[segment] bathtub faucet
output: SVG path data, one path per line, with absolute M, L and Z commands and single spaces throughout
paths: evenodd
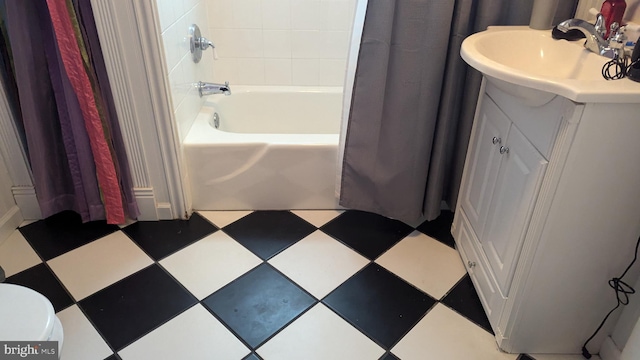
M 210 83 L 206 82 L 199 81 L 196 86 L 198 90 L 200 97 L 207 96 L 205 95 L 220 94 L 231 95 L 231 90 L 228 81 L 223 84 Z

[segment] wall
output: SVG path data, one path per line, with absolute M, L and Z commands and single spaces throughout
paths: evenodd
M 351 29 L 356 0 L 208 0 L 208 13 L 209 29 L 203 34 L 216 44 L 219 58 L 214 64 L 213 80 L 217 82 L 229 81 L 233 89 L 233 84 L 256 85 L 315 85 L 342 86 L 344 81 Z
M 602 6 L 603 0 L 580 0 L 576 14 L 577 18 L 592 20 L 596 17 L 588 14 L 588 10 L 593 7 L 599 10 Z M 640 0 L 626 0 L 627 7 L 625 12 L 624 19 L 626 21 L 632 21 L 636 23 L 640 24 Z
M 156 0 L 165 55 L 165 59 L 171 91 L 171 100 L 176 122 L 177 122 L 180 140 L 183 140 L 201 108 L 204 99 L 199 97 L 198 93 L 193 84 L 199 81 L 211 81 L 213 74 L 211 49 L 204 52 L 202 60 L 197 64 L 192 61 L 189 48 L 188 35 L 189 26 L 194 23 L 198 24 L 204 36 L 206 36 L 207 28 L 207 5 L 205 0 Z
M 0 157 L 0 245 L 4 242 L 22 221 L 22 217 L 17 206 L 16 206 L 11 189 L 12 181 L 10 177 L 6 165 L 1 155 Z
M 625 20 L 630 21 L 632 21 L 638 24 L 640 24 L 640 0 L 628 0 L 630 1 L 626 1 L 627 5 L 627 8 L 625 12 Z

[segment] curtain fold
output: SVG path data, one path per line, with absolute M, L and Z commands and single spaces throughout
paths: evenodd
M 491 25 L 523 25 L 528 23 L 533 0 L 514 2 L 506 0 L 369 0 L 368 4 L 355 79 L 343 161 L 340 200 L 341 206 L 372 212 L 411 223 L 421 218 L 432 221 L 439 215 L 443 200 L 454 209 L 459 187 L 482 75 L 466 66 L 459 54 L 461 43 L 466 37 Z M 566 18 L 570 17 L 569 8 L 565 5 Z
M 105 207 L 107 222 L 112 223 L 124 223 L 125 217 L 118 181 L 109 146 L 107 142 L 89 78 L 83 65 L 82 56 L 75 37 L 70 17 L 67 11 L 65 0 L 46 0 L 51 17 L 56 39 L 67 75 L 78 98 L 85 122 L 85 127 L 88 133 L 96 167 L 98 182 L 102 192 L 102 196 Z
M 41 8 L 35 1 L 15 1 L 7 1 L 7 26 L 11 47 L 21 109 L 29 151 L 29 157 L 39 203 L 44 216 L 52 215 L 59 208 L 75 210 L 73 195 L 74 191 L 62 134 L 60 124 L 54 117 L 58 110 L 49 71 L 49 67 L 45 51 L 45 43 L 53 40 L 45 30 L 39 16 Z
M 137 217 L 139 213 L 133 190 L 133 184 L 131 171 L 128 165 L 128 160 L 124 140 L 116 114 L 115 103 L 108 76 L 105 62 L 100 45 L 99 37 L 90 1 L 86 0 L 74 0 L 74 5 L 78 13 L 80 28 L 83 33 L 82 38 L 88 51 L 89 59 L 95 72 L 96 80 L 104 102 L 104 108 L 106 119 L 105 123 L 109 128 L 111 136 L 112 145 L 115 150 L 114 159 L 119 177 L 124 203 L 128 213 L 131 218 Z
M 95 176 L 95 168 L 89 139 L 84 126 L 84 120 L 80 105 L 68 77 L 64 76 L 65 72 L 60 53 L 56 45 L 53 28 L 49 18 L 49 13 L 46 7 L 40 7 L 39 12 L 43 33 L 48 35 L 47 41 L 43 44 L 49 67 L 49 76 L 51 80 L 57 107 L 57 114 L 67 158 L 69 170 L 74 191 L 69 197 L 73 203 L 67 207 L 79 213 L 83 219 L 104 219 L 105 215 L 97 180 Z M 58 212 L 58 207 L 54 206 L 42 211 L 45 217 Z
M 5 0 L 7 14 L 6 26 L 15 66 L 15 74 L 36 193 L 44 218 L 64 210 L 72 210 L 80 214 L 83 221 L 106 220 L 110 223 L 124 223 L 127 216 L 135 219 L 138 215 L 126 153 L 119 127 L 89 0 Z

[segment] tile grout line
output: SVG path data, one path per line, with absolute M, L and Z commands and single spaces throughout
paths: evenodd
M 83 315 L 87 320 L 91 326 L 95 329 L 98 334 L 113 353 L 116 354 L 115 350 L 111 345 L 106 339 L 104 335 L 100 332 L 91 319 L 86 313 L 79 303 L 82 299 L 78 300 L 70 293 L 66 286 L 57 275 L 49 265 L 47 261 L 44 260 L 42 256 L 33 246 L 33 245 L 22 232 L 20 232 L 34 252 L 39 256 L 47 270 L 51 272 L 54 277 L 73 302 L 72 304 L 56 312 L 56 317 L 58 313 L 70 308 L 75 305 L 80 310 Z M 79 247 L 90 244 L 95 241 L 121 230 L 119 229 L 95 239 L 88 243 Z M 15 230 L 19 231 L 19 228 Z M 65 254 L 61 254 L 60 256 Z M 29 269 L 25 269 L 24 271 Z
M 159 268 L 193 298 L 196 300 L 195 304 L 188 307 L 122 347 L 123 349 L 190 309 L 199 304 L 202 306 L 226 327 L 237 338 L 251 350 L 249 355 L 254 354 L 258 357 L 256 350 L 266 344 L 286 328 L 287 328 L 305 314 L 312 308 L 320 304 L 330 309 L 342 319 L 350 325 L 375 343 L 379 345 L 384 349 L 386 347 L 377 342 L 366 333 L 358 328 L 323 301 L 341 286 L 373 263 L 380 267 L 384 268 L 382 265 L 376 263 L 376 260 L 386 253 L 400 242 L 407 238 L 411 232 L 395 242 L 381 254 L 373 260 L 366 257 L 369 262 L 355 273 L 343 281 L 330 292 L 321 299 L 317 298 L 296 282 L 291 279 L 268 262 L 279 254 L 285 251 L 306 237 L 301 238 L 272 255 L 268 259 L 263 259 L 258 255 L 262 262 L 206 297 L 208 297 L 225 287 L 228 286 L 252 271 L 257 267 L 263 264 L 267 264 L 270 268 L 313 299 L 314 303 L 264 340 L 254 348 L 247 344 L 199 299 L 193 294 L 165 268 L 158 262 L 198 242 L 217 231 L 221 231 L 245 249 L 255 255 L 255 253 L 239 242 L 224 231 L 223 227 L 219 227 L 204 216 L 198 213 L 201 218 L 215 227 L 216 230 L 203 236 L 157 260 L 149 254 L 133 239 L 127 233 L 123 231 L 126 227 L 118 229 L 108 234 L 92 240 L 88 243 L 83 245 L 87 245 L 108 235 L 115 233 L 115 231 L 122 231 L 125 235 L 130 240 L 148 256 L 154 263 L 129 275 L 91 294 L 80 300 L 76 300 L 69 292 L 67 288 L 43 258 L 41 254 L 28 242 L 30 246 L 37 254 L 41 261 L 62 287 L 74 303 L 60 310 L 61 311 L 75 305 L 79 308 L 85 317 L 103 339 L 107 346 L 112 350 L 114 355 L 118 356 L 117 353 L 98 329 L 80 305 L 80 301 L 94 295 L 99 292 L 128 278 L 145 269 L 157 264 Z M 464 279 L 469 274 L 465 273 L 440 299 L 435 299 L 433 304 L 393 345 L 386 349 L 382 357 L 388 354 L 392 354 L 391 350 L 399 342 L 439 303 L 454 311 L 459 315 L 484 329 L 472 320 L 446 305 L 442 300 L 452 292 Z M 312 224 L 308 221 L 289 210 L 286 210 L 315 228 L 314 232 L 319 230 L 324 234 L 344 245 L 350 249 L 361 255 L 358 251 L 340 240 L 324 232 L 322 228 L 338 219 L 348 211 L 344 211 L 322 225 L 318 226 Z M 388 272 L 392 274 L 401 281 L 408 284 L 416 290 L 432 298 L 429 294 L 417 288 L 412 284 L 390 270 L 385 268 Z M 424 234 L 441 243 L 446 244 L 438 239 L 426 234 Z M 416 228 L 422 224 L 414 227 L 409 225 L 415 231 L 423 232 Z M 243 219 L 246 215 L 232 222 L 233 223 Z

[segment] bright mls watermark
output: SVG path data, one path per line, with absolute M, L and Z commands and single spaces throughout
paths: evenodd
M 33 359 L 44 360 L 58 360 L 58 341 L 0 341 L 0 360 L 29 360 Z

